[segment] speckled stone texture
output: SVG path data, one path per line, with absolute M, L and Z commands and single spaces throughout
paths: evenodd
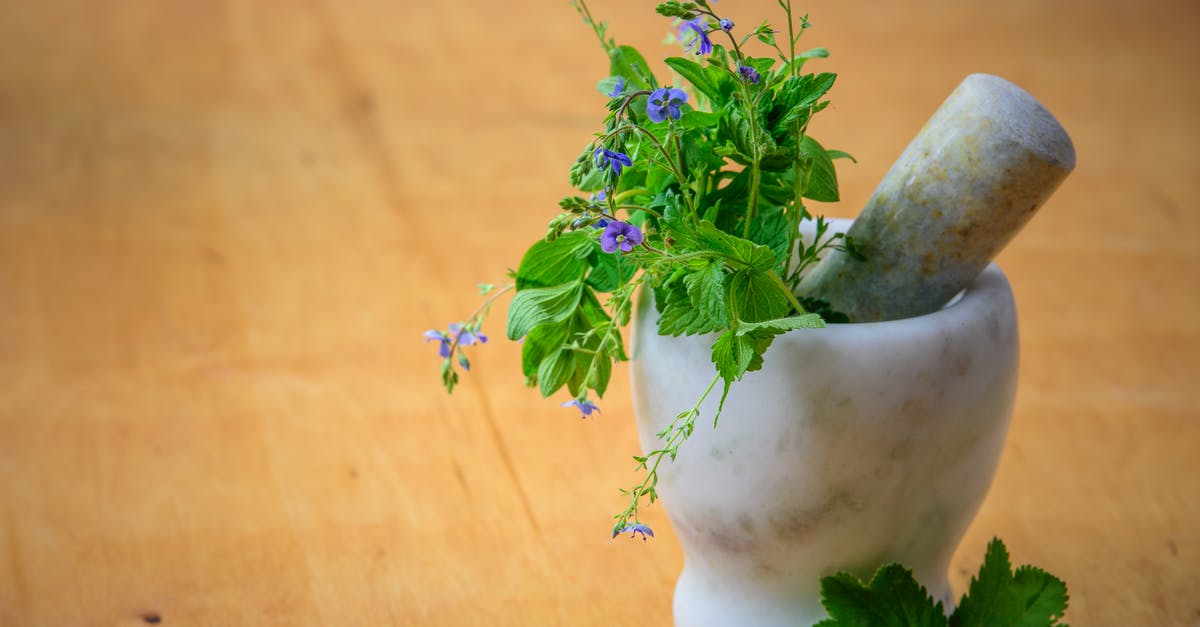
M 972 281 L 1038 209 L 1075 167 L 1075 155 L 1071 140 L 1053 115 L 1024 90 L 996 76 L 976 74 L 967 77 L 940 107 L 886 175 L 848 232 L 868 258 L 864 263 L 836 250 L 825 257 L 801 283 L 800 293 L 824 299 L 855 322 L 891 320 L 935 312 Z
M 658 491 L 687 558 L 675 591 L 675 620 L 678 627 L 779 626 L 809 625 L 825 616 L 819 601 L 819 577 L 844 569 L 866 578 L 883 562 L 904 562 L 937 598 L 950 602 L 947 571 L 952 554 L 991 484 L 1007 432 L 1016 388 L 1018 345 L 1015 311 L 1009 284 L 994 264 L 979 275 L 960 300 L 932 314 L 887 322 L 835 325 L 822 329 L 798 330 L 779 336 L 766 355 L 764 370 L 750 373 L 731 390 L 720 424 L 712 428 L 717 396 L 707 400 L 693 435 L 681 448 L 676 461 L 660 468 Z M 636 315 L 632 370 L 634 402 L 641 444 L 646 451 L 660 446 L 655 434 L 697 399 L 714 374 L 709 352 L 714 336 L 668 337 L 656 335 L 654 306 L 643 298 Z

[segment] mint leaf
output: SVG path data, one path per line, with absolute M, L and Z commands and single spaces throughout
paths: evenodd
M 773 268 L 776 262 L 776 255 L 770 248 L 727 233 L 719 229 L 709 221 L 701 221 L 697 232 L 700 243 L 715 252 L 722 255 L 735 264 L 761 271 Z
M 771 271 L 743 270 L 732 275 L 727 287 L 733 310 L 739 319 L 749 322 L 758 322 L 782 318 L 787 315 L 791 308 L 786 295 L 771 276 Z
M 783 333 L 791 330 L 805 328 L 823 328 L 825 324 L 821 317 L 814 313 L 807 313 L 801 315 L 758 322 L 740 322 L 737 329 L 739 335 L 755 332 L 768 332 L 773 335 Z
M 786 261 L 789 252 L 788 219 L 786 215 L 777 208 L 761 212 L 750 221 L 749 238 L 752 242 L 769 247 L 775 255 L 777 267 L 782 270 L 781 266 Z
M 734 330 L 729 330 L 719 336 L 712 348 L 712 360 L 719 375 L 729 384 L 740 379 L 748 370 L 755 356 L 753 343 L 750 338 L 739 336 Z
M 1058 625 L 1067 606 L 1068 596 L 1065 584 L 1046 572 L 1031 566 L 1018 567 L 1015 577 L 1012 572 L 1008 554 L 1004 545 L 997 537 L 988 546 L 983 564 L 977 576 L 972 579 L 968 592 L 962 599 L 950 620 L 951 627 L 977 627 L 990 626 L 1013 627 L 1044 627 Z
M 664 296 L 658 324 L 658 334 L 676 336 L 683 334 L 691 335 L 723 330 L 729 326 L 729 316 L 725 298 L 723 266 L 718 260 L 713 260 L 700 269 L 692 271 L 675 280 L 659 293 Z
M 728 326 L 729 319 L 725 297 L 723 264 L 718 260 L 712 260 L 701 269 L 684 276 L 683 281 L 692 306 L 701 316 L 712 330 L 719 330 Z
M 516 278 L 516 286 L 518 290 L 531 288 L 556 286 L 582 277 L 588 266 L 587 257 L 595 247 L 594 239 L 587 232 L 577 231 L 564 234 L 552 241 L 540 240 L 532 245 L 525 254 L 518 268 Z
M 533 328 L 543 324 L 561 322 L 570 317 L 578 305 L 583 291 L 583 284 L 581 279 L 554 287 L 519 290 L 509 306 L 506 334 L 509 340 L 516 340 L 527 335 Z
M 917 582 L 910 571 L 897 564 L 890 564 L 879 569 L 872 578 L 869 585 L 865 585 L 856 577 L 845 572 L 822 578 L 820 586 L 822 603 L 831 617 L 818 623 L 816 627 L 943 627 L 948 624 L 941 603 L 933 600 L 924 587 Z

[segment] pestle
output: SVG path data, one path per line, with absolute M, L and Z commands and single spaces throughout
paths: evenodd
M 824 300 L 855 322 L 883 321 L 921 315 L 938 310 L 972 282 L 1062 182 L 1075 166 L 1074 148 L 1068 135 L 1051 113 L 1024 90 L 994 75 L 974 74 L 967 77 L 942 104 L 893 165 L 847 233 L 866 260 L 858 260 L 839 250 L 830 250 L 801 282 L 799 293 Z

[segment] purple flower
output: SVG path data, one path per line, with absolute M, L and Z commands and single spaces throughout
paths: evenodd
M 591 415 L 592 412 L 598 412 L 600 411 L 595 404 L 588 400 L 575 399 L 562 404 L 563 407 L 575 406 L 581 413 L 581 418 L 585 418 Z
M 746 80 L 753 84 L 758 84 L 761 78 L 759 72 L 750 66 L 743 65 L 738 68 L 739 74 Z
M 680 106 L 687 102 L 687 94 L 683 90 L 672 88 L 661 88 L 653 91 L 648 98 L 646 113 L 654 123 L 662 122 L 669 117 L 678 120 L 681 116 Z
M 613 534 L 613 538 L 622 533 L 630 533 L 630 537 L 636 537 L 637 534 L 641 534 L 644 542 L 650 537 L 654 537 L 653 531 L 646 525 L 639 523 L 630 524 L 628 522 L 622 529 L 614 529 Z
M 592 193 L 590 196 L 589 202 L 593 205 L 599 202 L 605 201 L 607 197 L 607 188 L 598 192 Z
M 611 98 L 615 98 L 621 95 L 625 85 L 625 81 L 624 77 L 619 76 L 611 92 L 607 95 Z
M 594 160 L 596 167 L 602 168 L 607 164 L 613 171 L 616 176 L 620 176 L 623 167 L 627 167 L 632 165 L 632 161 L 630 157 L 623 153 L 606 149 L 601 147 L 596 149 L 594 156 Z
M 719 25 L 722 30 L 728 32 L 732 30 L 734 26 L 734 24 L 732 20 L 725 18 L 719 19 Z
M 623 252 L 630 252 L 634 246 L 640 245 L 644 238 L 639 228 L 631 224 L 620 221 L 613 221 L 608 223 L 600 237 L 601 249 L 606 253 L 613 253 L 619 249 Z
M 487 336 L 482 333 L 462 330 L 460 324 L 450 324 L 449 327 L 450 334 L 456 337 L 459 345 L 468 346 L 478 343 L 486 343 L 488 340 Z
M 440 357 L 447 358 L 451 356 L 452 345 L 456 342 L 461 346 L 486 343 L 488 340 L 487 336 L 477 331 L 464 330 L 460 324 L 450 324 L 448 333 L 435 330 L 428 330 L 423 335 L 427 341 L 439 341 L 438 353 Z M 469 364 L 463 364 L 465 368 L 469 369 Z M 460 358 L 460 362 L 465 358 Z
M 427 341 L 436 340 L 440 341 L 439 350 L 439 357 L 446 358 L 450 356 L 451 339 L 448 335 L 439 331 L 430 329 L 423 334 Z
M 691 41 L 685 48 L 685 50 L 691 51 L 693 45 L 697 47 L 695 54 L 703 56 L 712 52 L 713 45 L 707 34 L 707 25 L 705 17 L 699 16 L 694 19 L 683 23 L 680 30 L 680 38 L 684 39 L 689 30 L 696 36 Z

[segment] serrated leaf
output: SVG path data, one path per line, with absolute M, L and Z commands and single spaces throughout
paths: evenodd
M 711 330 L 719 330 L 728 326 L 728 312 L 725 297 L 723 264 L 716 260 L 712 260 L 702 269 L 686 275 L 683 279 L 692 307 L 699 311 L 710 322 Z
M 519 290 L 509 306 L 506 334 L 509 340 L 516 340 L 527 335 L 534 328 L 545 323 L 557 323 L 565 320 L 576 310 L 583 292 L 583 283 L 579 279 L 559 286 Z
M 786 215 L 777 208 L 760 212 L 750 223 L 749 237 L 750 241 L 770 248 L 775 256 L 777 268 L 787 259 L 789 242 L 788 231 L 789 222 Z
M 728 326 L 728 316 L 723 297 L 717 303 L 713 299 L 716 295 L 715 288 L 709 284 L 715 273 L 721 272 L 719 267 L 715 269 L 709 268 L 683 275 L 655 294 L 664 296 L 658 324 L 658 334 L 676 336 L 685 334 L 691 335 L 722 330 Z
M 755 332 L 768 332 L 774 335 L 797 329 L 824 328 L 825 324 L 821 317 L 813 312 L 800 315 L 758 322 L 740 322 L 737 329 L 739 335 Z
M 996 537 L 988 546 L 983 564 L 978 574 L 972 578 L 968 591 L 951 617 L 950 622 L 951 627 L 980 627 L 998 625 L 1009 627 L 1045 627 L 1057 624 L 1066 610 L 1068 599 L 1066 586 L 1062 581 L 1037 568 L 1025 566 L 1016 571 L 1019 578 L 1012 573 L 1008 553 L 1002 542 Z
M 831 617 L 819 623 L 817 627 L 946 627 L 947 621 L 941 603 L 933 600 L 924 587 L 917 582 L 910 571 L 897 564 L 890 564 L 879 569 L 866 586 L 854 575 L 842 573 L 822 578 L 820 586 L 822 603 Z
M 739 380 L 747 371 L 754 357 L 753 342 L 748 338 L 738 335 L 734 330 L 729 330 L 719 336 L 712 346 L 712 354 L 711 358 L 719 375 L 728 383 Z
M 770 275 L 770 271 L 743 270 L 733 274 L 730 278 L 727 287 L 733 312 L 741 320 L 748 322 L 760 322 L 784 317 L 791 309 L 786 295 Z
M 699 241 L 708 248 L 724 256 L 734 263 L 753 270 L 769 270 L 776 264 L 776 255 L 770 248 L 724 232 L 708 221 L 700 221 L 697 233 Z

